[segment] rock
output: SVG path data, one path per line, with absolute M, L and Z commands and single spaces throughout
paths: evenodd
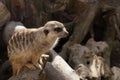
M 113 69 L 111 69 L 113 73 L 113 77 L 112 75 L 111 80 L 120 80 L 120 68 L 119 68 L 115 66 L 113 67 L 111 68 Z
M 103 77 L 107 78 L 111 76 L 111 72 L 110 68 L 106 62 L 105 61 L 103 57 L 95 55 L 97 54 L 95 53 L 85 46 L 83 46 L 79 44 L 75 44 L 69 48 L 69 53 L 70 51 L 69 55 L 70 54 L 68 62 L 73 68 L 73 69 L 77 70 L 75 71 L 79 73 L 78 74 L 82 76 L 82 74 L 83 72 L 85 76 L 84 77 L 94 78 L 98 79 L 102 79 L 100 78 Z M 80 65 L 82 66 L 79 66 Z

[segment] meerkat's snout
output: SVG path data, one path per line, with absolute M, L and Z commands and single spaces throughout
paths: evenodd
M 70 34 L 69 33 L 64 27 L 63 29 L 63 34 L 64 36 L 62 37 L 66 37 Z
M 69 33 L 68 32 L 65 27 L 63 28 L 61 28 L 57 30 L 57 33 L 59 38 L 63 38 L 67 37 Z M 60 29 L 61 29 L 61 30 L 60 31 Z

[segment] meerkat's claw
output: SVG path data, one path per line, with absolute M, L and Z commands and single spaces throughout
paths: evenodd
M 44 67 L 48 60 L 48 59 L 50 56 L 46 54 L 42 54 L 39 61 L 39 65 L 41 68 Z
M 47 62 L 47 61 L 50 56 L 48 54 L 44 54 L 42 55 L 41 56 L 40 63 L 44 63 L 43 64 Z
M 42 70 L 43 70 L 43 65 L 39 64 L 39 69 Z

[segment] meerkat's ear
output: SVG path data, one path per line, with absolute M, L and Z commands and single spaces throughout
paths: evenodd
M 46 29 L 42 32 L 44 32 L 46 36 L 47 36 L 49 32 L 50 31 Z

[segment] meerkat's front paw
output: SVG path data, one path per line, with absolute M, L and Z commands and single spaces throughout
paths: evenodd
M 50 56 L 47 54 L 42 54 L 40 59 L 40 63 L 44 64 L 44 62 L 45 64 Z
M 46 63 L 47 63 L 49 57 L 50 56 L 46 54 L 42 54 L 39 60 L 39 65 L 38 65 L 41 70 L 44 68 Z

